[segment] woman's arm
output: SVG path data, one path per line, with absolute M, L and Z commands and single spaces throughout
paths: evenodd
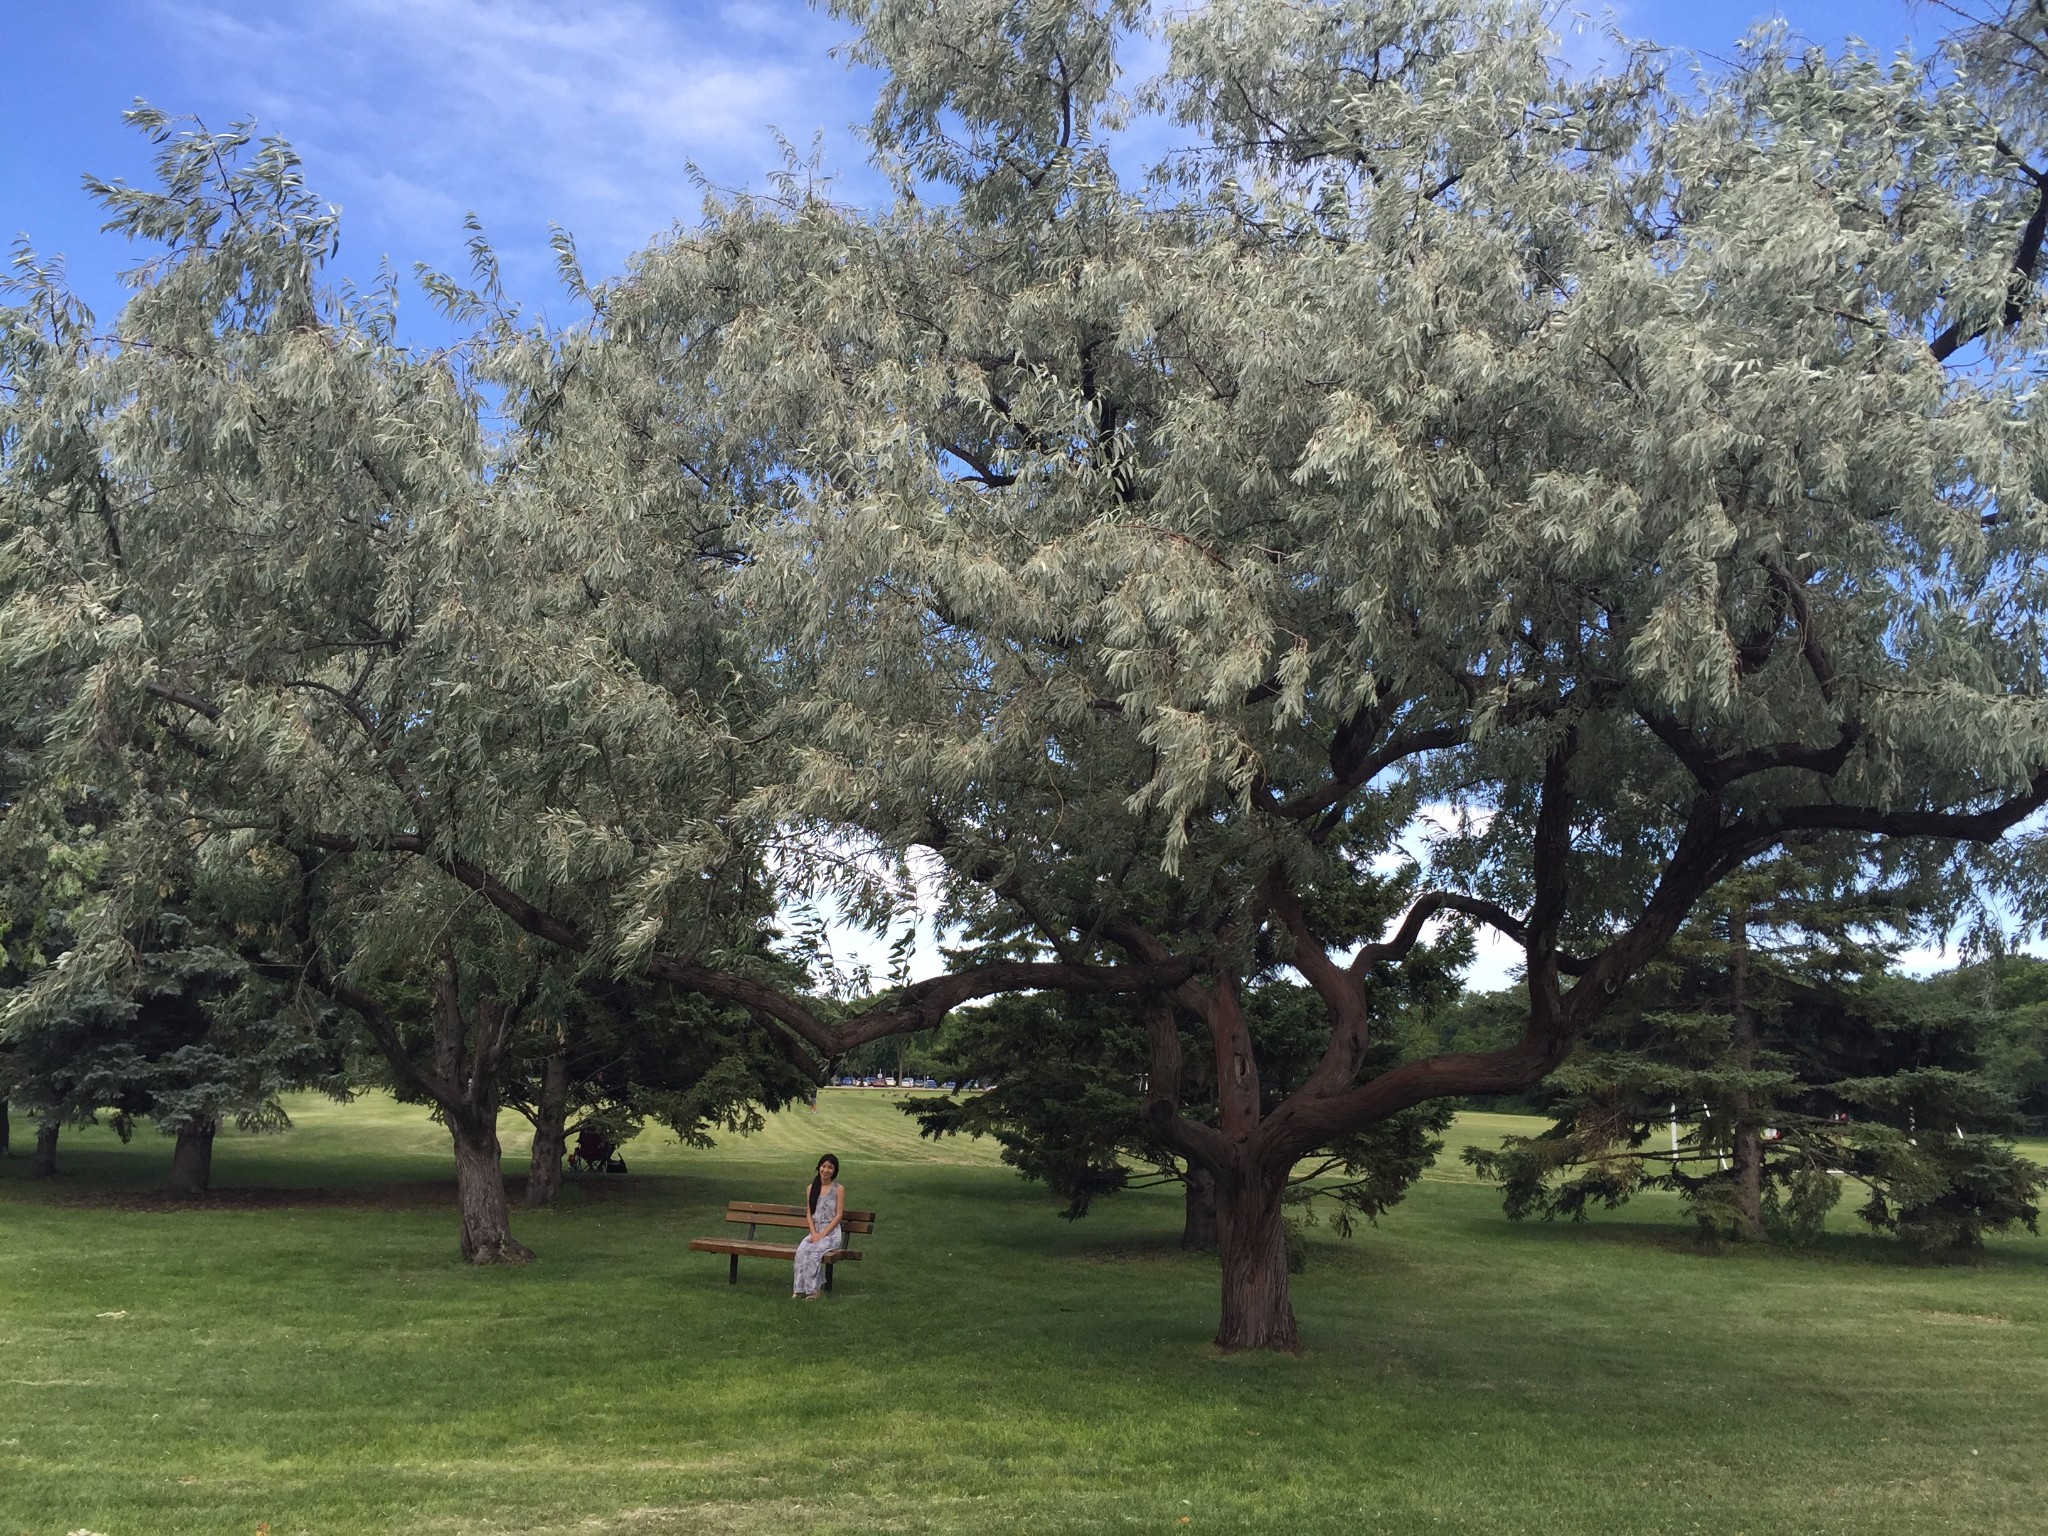
M 818 1234 L 821 1238 L 827 1238 L 835 1231 L 839 1229 L 847 1208 L 847 1198 L 843 1185 L 838 1185 L 838 1199 L 837 1199 L 833 1218 L 824 1231 Z

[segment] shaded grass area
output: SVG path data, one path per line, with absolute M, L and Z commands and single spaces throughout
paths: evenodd
M 886 1092 L 840 1091 L 708 1153 L 649 1136 L 628 1150 L 632 1176 L 573 1183 L 558 1210 L 514 1216 L 539 1265 L 473 1272 L 456 1263 L 447 1136 L 418 1111 L 380 1100 L 299 1103 L 286 1137 L 221 1137 L 215 1179 L 231 1189 L 327 1190 L 162 1210 L 136 1198 L 166 1175 L 168 1142 L 67 1133 L 56 1185 L 31 1184 L 23 1156 L 0 1162 L 0 1534 L 343 1533 L 890 1531 L 2021 1532 L 2040 1530 L 2047 1497 L 2048 1241 L 2012 1239 L 1966 1269 L 1918 1268 L 1888 1243 L 1843 1229 L 1809 1250 L 1700 1252 L 1668 1203 L 1648 1202 L 1588 1226 L 1513 1226 L 1455 1159 L 1457 1143 L 1530 1123 L 1467 1116 L 1435 1173 L 1381 1227 L 1347 1243 L 1312 1232 L 1310 1272 L 1296 1279 L 1305 1358 L 1224 1357 L 1213 1351 L 1216 1267 L 1177 1250 L 1179 1204 L 1170 1192 L 1123 1195 L 1072 1225 L 977 1143 L 919 1141 Z M 840 1154 L 853 1203 L 879 1210 L 878 1230 L 830 1303 L 793 1304 L 778 1266 L 748 1262 L 729 1288 L 723 1259 L 685 1251 L 735 1197 L 792 1200 L 823 1150 Z

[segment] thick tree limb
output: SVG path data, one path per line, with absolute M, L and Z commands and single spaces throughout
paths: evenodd
M 1561 1011 L 1557 941 L 1566 912 L 1573 814 L 1576 802 L 1570 783 L 1570 767 L 1578 747 L 1578 729 L 1571 725 L 1547 756 L 1532 846 L 1533 902 L 1528 919 L 1525 951 L 1533 1017 L 1540 1018 Z
M 1765 847 L 1792 834 L 1811 831 L 1844 831 L 1891 837 L 1921 837 L 1970 842 L 1993 842 L 2048 803 L 2048 767 L 2037 772 L 2026 790 L 1980 811 L 1883 810 L 1849 804 L 1814 804 L 1765 813 L 1731 827 L 1729 836 L 1762 839 Z
M 2014 157 L 2019 169 L 2037 188 L 2035 206 L 2021 235 L 2012 265 L 2012 273 L 2001 315 L 2001 323 L 2008 328 L 2017 323 L 2024 313 L 2027 289 L 2037 278 L 2044 241 L 2048 236 L 2048 176 Z M 1947 327 L 1929 345 L 1935 360 L 1942 363 L 1964 346 L 1988 333 L 1989 324 L 1966 329 L 1960 320 Z
M 1333 781 L 1313 791 L 1305 791 L 1273 805 L 1274 813 L 1289 820 L 1307 820 L 1336 808 L 1392 765 L 1425 752 L 1459 745 L 1464 739 L 1463 727 L 1443 725 L 1396 734 L 1375 750 L 1345 750 L 1345 733 L 1340 731 L 1331 748 Z
M 1359 970 L 1339 967 L 1310 927 L 1299 897 L 1283 870 L 1276 866 L 1268 875 L 1264 891 L 1270 908 L 1289 934 L 1292 946 L 1289 961 L 1321 999 L 1331 1024 L 1331 1038 L 1305 1088 L 1310 1091 L 1334 1089 L 1352 1080 L 1370 1045 L 1370 1018 Z
M 1319 1098 L 1297 1092 L 1269 1115 L 1266 1130 L 1277 1156 L 1294 1159 L 1336 1138 L 1432 1099 L 1456 1096 L 1519 1092 L 1535 1084 L 1565 1060 L 1574 1037 L 1560 1029 L 1530 1030 L 1512 1047 L 1485 1053 L 1450 1053 L 1406 1063 L 1344 1092 Z
M 834 1025 L 800 1000 L 751 978 L 671 955 L 653 954 L 638 963 L 640 973 L 703 995 L 734 1003 L 793 1032 L 829 1058 L 875 1039 L 935 1027 L 955 1006 L 1005 992 L 1047 990 L 1098 995 L 1172 990 L 1196 974 L 1197 962 L 1180 956 L 1121 968 L 1056 962 L 1003 962 L 950 973 L 895 989 L 887 1001 Z M 307 839 L 316 846 L 338 852 L 390 852 L 422 857 L 483 898 L 524 931 L 576 953 L 588 953 L 592 940 L 578 925 L 536 906 L 472 860 L 434 848 L 416 832 L 366 838 L 317 832 Z
M 445 1110 L 457 1107 L 451 1095 L 431 1077 L 420 1070 L 404 1047 L 396 1026 L 389 1014 L 371 994 L 343 978 L 319 979 L 316 984 L 359 1017 L 394 1071 L 406 1085 Z
M 1863 734 L 1861 724 L 1852 718 L 1839 722 L 1837 742 L 1823 748 L 1792 741 L 1767 744 L 1716 756 L 1706 742 L 1687 724 L 1658 711 L 1638 710 L 1638 718 L 1678 758 L 1702 789 L 1714 793 L 1741 779 L 1780 769 L 1800 769 L 1831 778 L 1840 771 Z
M 1184 1060 L 1170 1000 L 1157 994 L 1144 998 L 1141 1007 L 1146 1027 L 1148 1051 L 1147 1095 L 1142 1113 L 1148 1134 L 1169 1150 L 1200 1164 L 1213 1174 L 1229 1165 L 1229 1149 L 1224 1137 L 1215 1128 L 1185 1119 L 1180 1110 L 1180 1090 Z

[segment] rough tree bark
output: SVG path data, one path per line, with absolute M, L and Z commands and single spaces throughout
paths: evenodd
M 187 1122 L 181 1126 L 177 1134 L 168 1188 L 173 1195 L 192 1198 L 204 1195 L 210 1188 L 211 1162 L 218 1121 L 216 1117 L 209 1115 Z
M 1218 1225 L 1216 1181 L 1212 1172 L 1199 1164 L 1190 1162 L 1185 1177 L 1185 1202 L 1184 1225 L 1180 1243 L 1181 1249 L 1198 1252 L 1215 1251 L 1218 1241 Z
M 1736 1197 L 1732 1236 L 1742 1241 L 1761 1241 L 1766 1237 L 1762 1207 L 1763 1143 L 1751 1096 L 1745 1089 L 1732 1095 L 1734 1126 L 1730 1171 Z M 1748 1000 L 1748 961 L 1746 913 L 1739 904 L 1729 914 L 1731 998 L 1731 1046 L 1736 1070 L 1746 1073 L 1754 1068 L 1757 1048 L 1756 1020 Z
M 1230 1177 L 1219 1179 L 1218 1232 L 1222 1272 L 1222 1311 L 1216 1342 L 1224 1350 L 1263 1349 L 1298 1352 L 1301 1346 L 1291 1296 L 1286 1256 L 1283 1202 L 1289 1169 L 1270 1169 L 1251 1163 Z
M 34 1176 L 40 1178 L 54 1178 L 57 1172 L 56 1157 L 60 1126 L 56 1119 L 46 1119 L 39 1122 L 32 1171 Z
M 434 1049 L 431 1062 L 422 1064 L 406 1047 L 394 1020 L 373 994 L 339 977 L 330 982 L 331 993 L 361 1018 L 403 1084 L 436 1104 L 449 1128 L 456 1161 L 461 1255 L 465 1262 L 478 1265 L 531 1262 L 534 1252 L 511 1236 L 497 1123 L 501 1102 L 500 1070 L 508 1041 L 538 991 L 538 973 L 528 979 L 519 996 L 508 1001 L 488 975 L 477 984 L 473 1004 L 464 1005 L 459 963 L 452 946 L 444 948 L 433 986 Z
M 1225 1350 L 1267 1349 L 1298 1353 L 1300 1345 L 1286 1261 L 1283 1202 L 1293 1158 L 1282 1153 L 1263 1121 L 1260 1084 L 1237 977 L 1223 972 L 1205 986 L 1189 983 L 1174 994 L 1207 1025 L 1213 1047 L 1217 1120 L 1214 1129 L 1189 1122 L 1178 1115 L 1182 1060 L 1169 1003 L 1150 999 L 1146 1015 L 1155 1098 L 1146 1110 L 1155 1130 L 1190 1164 L 1190 1204 L 1195 1200 L 1196 1176 L 1204 1176 L 1214 1197 L 1215 1241 L 1221 1255 L 1221 1316 L 1215 1343 Z
M 566 1140 L 567 1098 L 567 1063 L 563 1054 L 556 1052 L 547 1059 L 541 1094 L 533 1119 L 534 1129 L 524 1204 L 531 1209 L 552 1205 L 561 1187 Z
M 446 1114 L 455 1150 L 460 1227 L 460 1253 L 465 1262 L 476 1265 L 531 1262 L 534 1253 L 511 1236 L 497 1128 L 497 1105 L 492 1103 L 485 1107 Z
M 1211 1172 L 1215 1194 L 1213 1244 L 1221 1260 L 1221 1311 L 1214 1342 L 1224 1351 L 1271 1350 L 1298 1353 L 1302 1347 L 1291 1301 L 1291 1284 L 1287 1263 L 1283 1212 L 1288 1169 L 1267 1167 L 1250 1157 Z
M 452 1136 L 457 1168 L 461 1255 L 465 1262 L 477 1265 L 531 1262 L 534 1253 L 511 1236 L 497 1125 L 500 1103 L 498 1071 L 507 1037 L 524 1003 L 508 1005 L 499 995 L 494 981 L 486 977 L 471 1010 L 463 1007 L 456 960 L 450 951 L 435 982 L 436 1052 L 432 1081 Z
M 0 1157 L 10 1156 L 10 1121 L 8 1100 L 0 1097 Z

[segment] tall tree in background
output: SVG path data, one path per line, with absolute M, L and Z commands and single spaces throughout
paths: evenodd
M 2015 1104 L 2030 1136 L 2048 1132 L 2048 962 L 2028 955 L 1999 953 L 1929 980 L 1928 985 L 1955 1005 L 1979 1011 L 1987 1016 L 1983 1029 L 1986 1073 Z
M 1910 930 L 1917 907 L 1907 893 L 1857 890 L 1784 858 L 1745 871 L 1713 891 L 1663 957 L 1643 973 L 1552 1079 L 1554 1125 L 1539 1136 L 1509 1138 L 1499 1150 L 1468 1149 L 1465 1159 L 1502 1184 L 1509 1215 L 1582 1218 L 1595 1204 L 1614 1209 L 1645 1187 L 1679 1192 L 1703 1232 L 1759 1241 L 1772 1233 L 1810 1239 L 1848 1186 L 1861 1186 L 1860 1217 L 1927 1252 L 1975 1248 L 1985 1233 L 2034 1224 L 2043 1171 L 2015 1154 L 2009 1138 L 2021 1125 L 2013 1100 L 1984 1070 L 1995 1019 L 1945 989 L 1888 977 L 1889 938 Z
M 722 711 L 745 687 L 732 636 L 698 596 L 701 573 L 725 568 L 724 506 L 676 475 L 696 424 L 622 388 L 588 352 L 526 325 L 507 308 L 481 244 L 476 292 L 436 278 L 434 292 L 479 328 L 471 346 L 416 354 L 395 339 L 395 295 L 332 290 L 320 278 L 336 237 L 334 216 L 307 193 L 290 150 L 239 128 L 213 135 L 140 108 L 131 116 L 159 147 L 155 187 L 99 186 L 112 226 L 153 247 L 117 320 L 103 328 L 64 292 L 59 271 L 22 256 L 0 330 L 0 704 L 11 730 L 5 846 L 29 868 L 50 864 L 88 803 L 106 849 L 96 888 L 69 918 L 64 966 L 44 967 L 8 1004 L 10 1036 L 95 987 L 113 1001 L 136 995 L 130 936 L 158 924 L 171 891 L 256 877 L 276 919 L 243 957 L 286 989 L 278 1017 L 343 1004 L 360 1018 L 394 1074 L 441 1108 L 456 1148 L 466 1256 L 483 1263 L 522 1253 L 509 1237 L 497 1164 L 499 1069 L 548 988 L 574 989 L 586 964 L 602 979 L 657 941 L 715 959 L 729 942 L 751 955 L 772 902 L 755 849 L 717 820 L 732 792 Z M 562 909 L 627 913 L 594 956 L 552 930 L 537 937 L 474 896 L 482 870 Z M 488 359 L 510 414 L 488 423 L 476 359 Z M 640 546 L 623 508 L 662 522 L 666 539 Z M 596 500 L 617 517 L 579 517 Z

